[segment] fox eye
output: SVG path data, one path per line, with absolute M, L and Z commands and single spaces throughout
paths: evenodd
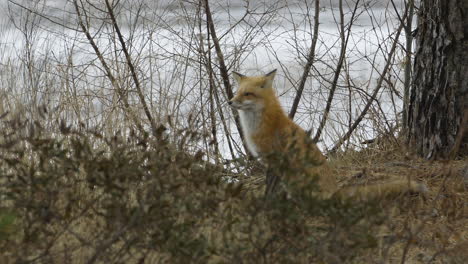
M 245 91 L 244 96 L 249 96 L 254 95 L 254 94 L 250 92 L 246 92 Z

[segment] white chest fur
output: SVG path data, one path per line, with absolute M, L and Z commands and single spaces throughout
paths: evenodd
M 253 135 L 256 133 L 261 121 L 261 112 L 259 111 L 248 111 L 240 110 L 239 113 L 240 121 L 246 142 L 248 148 L 254 156 L 258 156 L 258 150 L 256 145 L 254 141 L 253 140 Z

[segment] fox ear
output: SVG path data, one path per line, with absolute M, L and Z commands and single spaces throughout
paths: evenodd
M 276 73 L 277 69 L 275 69 L 265 75 L 265 77 L 269 77 L 274 78 L 274 77 Z
M 276 74 L 277 69 L 276 71 L 276 69 L 266 74 L 265 77 L 266 80 L 264 85 L 263 86 L 264 88 L 271 87 L 273 83 L 274 78 Z
M 236 72 L 232 72 L 234 78 L 239 84 L 241 80 L 243 77 L 245 77 L 245 76 L 241 74 Z

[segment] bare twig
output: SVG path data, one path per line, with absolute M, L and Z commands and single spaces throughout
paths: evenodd
M 347 35 L 345 36 L 344 16 L 342 0 L 340 0 L 339 4 L 340 16 L 340 27 L 341 49 L 339 59 L 336 68 L 330 91 L 328 97 L 326 106 L 318 128 L 317 128 L 315 136 L 313 137 L 313 141 L 316 142 L 319 140 L 328 118 L 330 112 L 331 106 L 337 86 L 340 75 L 342 68 L 346 55 L 346 51 L 348 44 L 349 38 L 351 34 L 351 28 L 354 22 L 354 18 L 357 11 L 358 5 L 360 1 L 356 1 L 352 15 L 350 19 L 348 28 L 347 29 Z
M 390 51 L 386 59 L 386 62 L 383 70 L 378 80 L 375 88 L 371 98 L 370 97 L 365 106 L 358 117 L 348 131 L 339 139 L 330 152 L 333 153 L 337 151 L 345 141 L 349 139 L 349 138 L 367 113 L 370 107 L 374 102 L 376 98 L 378 93 L 382 87 L 385 79 L 385 76 L 390 68 L 394 53 L 398 44 L 399 37 L 404 26 L 401 22 L 396 32 L 396 36 L 395 37 Z M 404 15 L 403 20 L 408 16 L 408 6 L 406 6 Z
M 152 131 L 156 131 L 156 125 L 148 107 L 141 88 L 140 82 L 130 55 L 128 51 L 127 46 L 118 25 L 114 14 L 113 7 L 108 0 L 106 0 L 106 4 L 107 10 L 110 16 L 113 26 L 116 31 L 120 43 L 126 59 L 127 64 L 129 67 L 135 86 L 139 99 L 147 118 L 151 125 Z
M 207 22 L 210 33 L 216 52 L 219 64 L 220 72 L 223 82 L 226 94 L 227 94 L 228 98 L 232 98 L 234 96 L 231 84 L 229 80 L 228 70 L 225 63 L 223 54 L 217 37 L 211 12 L 209 5 L 208 0 L 204 0 L 204 4 L 206 15 Z M 244 136 L 240 124 L 239 118 L 235 115 L 235 122 L 237 130 L 242 140 L 244 139 Z M 247 148 L 244 149 L 248 152 Z
M 310 70 L 315 59 L 315 54 L 318 37 L 319 24 L 320 6 L 320 0 L 315 0 L 314 26 L 312 40 L 307 60 L 300 82 L 299 86 L 297 90 L 296 95 L 291 108 L 289 115 L 290 118 L 293 119 L 296 113 L 298 105 L 302 95 L 306 81 L 309 75 Z
M 124 105 L 125 113 L 129 115 L 131 119 L 137 127 L 139 131 L 143 132 L 144 131 L 143 127 L 133 112 L 129 104 L 128 99 L 126 94 L 114 76 L 111 70 L 94 40 L 90 33 L 88 28 L 85 24 L 83 20 L 83 16 L 87 16 L 86 13 L 82 14 L 81 13 L 78 3 L 78 0 L 74 0 L 73 2 L 78 19 L 78 23 L 93 49 L 96 55 L 103 66 L 105 71 L 106 75 L 117 92 Z

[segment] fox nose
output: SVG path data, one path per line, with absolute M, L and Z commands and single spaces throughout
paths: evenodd
M 232 105 L 232 101 L 228 101 L 228 104 L 231 105 Z

